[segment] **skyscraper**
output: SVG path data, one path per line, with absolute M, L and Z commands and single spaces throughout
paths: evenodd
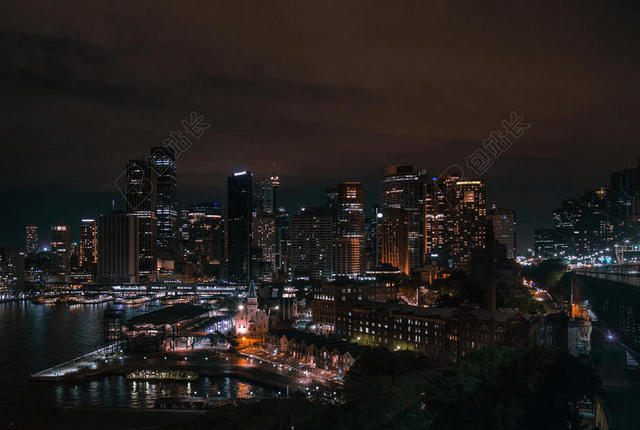
M 424 173 L 419 171 L 414 165 L 393 165 L 383 168 L 380 183 L 380 201 L 381 209 L 390 208 L 399 208 L 408 212 L 408 244 L 409 266 L 410 270 L 420 269 L 424 262 Z
M 455 211 L 455 204 L 456 200 L 455 189 L 455 184 L 460 178 L 456 176 L 446 175 L 442 175 L 425 181 L 425 197 L 424 201 L 425 225 L 425 256 L 431 258 L 431 257 L 438 258 L 444 257 L 449 258 L 453 239 L 453 215 Z
M 254 212 L 252 220 L 252 253 L 253 257 L 252 262 L 252 279 L 257 280 L 272 281 L 276 270 L 277 236 L 276 219 L 273 213 L 262 211 Z
M 178 240 L 178 206 L 176 194 L 177 194 L 177 165 L 174 150 L 168 147 L 152 147 L 150 161 L 157 175 L 157 207 L 156 211 L 157 221 L 157 241 L 158 251 L 162 253 L 165 258 L 173 257 L 176 253 Z
M 289 273 L 290 263 L 290 216 L 285 208 L 277 208 L 276 212 L 277 246 L 278 246 L 276 256 L 277 275 L 283 277 Z
M 273 214 L 277 211 L 277 192 L 280 184 L 279 181 L 279 177 L 274 174 L 270 177 L 256 182 L 253 192 L 253 209 L 257 212 L 263 212 Z
M 400 208 L 386 207 L 380 212 L 382 216 L 378 222 L 380 247 L 380 264 L 389 264 L 397 268 L 404 274 L 409 274 L 409 254 L 408 250 L 409 230 L 409 211 Z
M 215 260 L 219 265 L 223 259 L 224 247 L 224 233 L 222 211 L 222 207 L 216 202 L 193 203 L 188 211 L 187 217 L 188 229 L 187 236 L 190 242 L 189 249 L 191 253 L 200 253 L 206 256 L 210 260 Z
M 493 231 L 493 234 L 497 242 L 505 246 L 507 258 L 514 259 L 516 255 L 516 232 L 515 228 L 516 224 L 516 219 L 515 212 L 511 210 L 498 208 L 493 204 L 487 215 L 487 221 Z
M 39 244 L 39 230 L 38 226 L 31 225 L 33 226 L 26 226 L 25 231 L 26 229 L 26 247 L 25 249 L 27 254 L 32 255 L 36 254 L 38 252 Z
M 337 195 L 334 206 L 334 230 L 333 249 L 334 273 L 336 277 L 356 277 L 366 270 L 365 252 L 364 191 L 361 182 L 343 182 L 338 185 Z
M 79 246 L 80 256 L 79 263 L 85 273 L 93 273 L 94 266 L 97 262 L 97 224 L 95 219 L 89 218 L 81 219 L 80 234 L 80 242 Z
M 486 193 L 484 180 L 461 180 L 456 182 L 455 187 L 455 193 L 456 201 L 452 212 L 453 230 L 453 237 L 452 254 L 454 267 L 465 270 L 467 269 L 472 250 L 485 247 L 486 241 Z
M 70 271 L 70 260 L 72 251 L 71 242 L 72 242 L 71 227 L 64 225 L 55 225 L 51 227 L 51 260 L 53 271 L 57 274 L 63 276 L 69 275 Z
M 312 280 L 318 280 L 332 277 L 332 217 L 330 211 L 326 208 L 306 208 L 302 207 L 298 214 L 292 217 L 290 225 L 291 243 L 291 272 L 293 278 L 308 278 Z
M 108 215 L 101 215 L 98 220 L 98 248 L 97 281 L 105 283 L 130 283 L 138 281 L 139 269 L 138 243 L 140 237 L 138 229 L 140 220 L 135 215 L 118 212 L 114 212 Z
M 239 171 L 228 177 L 228 197 L 227 220 L 228 242 L 228 275 L 230 281 L 239 282 L 248 282 L 250 274 L 250 261 L 252 217 L 252 176 L 251 172 L 245 171 Z
M 146 280 L 157 271 L 157 174 L 150 161 L 146 160 L 132 160 L 128 162 L 127 171 L 126 195 L 127 203 L 127 213 L 135 215 L 139 220 L 138 230 L 139 234 L 139 272 L 141 280 Z

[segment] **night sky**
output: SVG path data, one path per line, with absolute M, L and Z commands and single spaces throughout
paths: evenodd
M 637 128 L 640 123 L 640 9 L 632 3 L 611 1 L 541 2 L 442 2 L 330 2 L 201 1 L 66 2 L 48 1 L 1 2 L 0 8 L 0 116 L 2 151 L 0 158 L 0 242 L 24 246 L 24 225 L 35 223 L 45 230 L 54 222 L 78 224 L 80 218 L 110 211 L 112 198 L 121 202 L 113 184 L 129 159 L 139 157 L 158 145 L 194 110 L 213 125 L 179 160 L 180 201 L 225 200 L 226 175 L 246 167 L 261 176 L 276 171 L 281 178 L 282 203 L 289 209 L 323 202 L 323 189 L 342 180 L 363 180 L 369 205 L 377 202 L 377 179 L 382 165 L 414 162 L 436 175 L 451 164 L 461 164 L 513 110 L 533 125 L 486 173 L 488 201 L 517 211 L 520 249 L 530 246 L 533 228 L 550 223 L 551 209 L 563 200 L 608 182 L 609 172 L 632 164 L 640 154 Z

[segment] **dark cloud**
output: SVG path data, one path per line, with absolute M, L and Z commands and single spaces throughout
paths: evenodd
M 523 114 L 534 126 L 487 172 L 489 199 L 518 212 L 522 243 L 526 244 L 535 225 L 548 221 L 551 208 L 564 198 L 605 183 L 611 170 L 629 165 L 638 156 L 636 124 L 640 122 L 638 9 L 633 2 L 440 2 L 197 2 L 143 1 L 129 2 L 48 2 L 37 0 L 0 5 L 0 110 L 4 144 L 0 163 L 3 209 L 0 239 L 21 244 L 24 223 L 76 222 L 76 218 L 106 210 L 117 195 L 112 184 L 129 158 L 139 156 L 161 142 L 192 110 L 202 113 L 213 126 L 180 160 L 181 200 L 223 198 L 226 174 L 240 167 L 267 174 L 275 167 L 282 177 L 285 203 L 290 207 L 321 201 L 324 187 L 341 179 L 365 180 L 370 203 L 375 201 L 377 176 L 381 165 L 412 161 L 435 172 L 463 160 L 512 110 Z

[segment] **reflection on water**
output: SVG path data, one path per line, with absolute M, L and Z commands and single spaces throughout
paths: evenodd
M 276 391 L 261 387 L 228 377 L 212 378 L 204 377 L 197 380 L 188 382 L 180 381 L 132 381 L 119 376 L 105 378 L 99 381 L 92 381 L 85 384 L 75 385 L 55 384 L 55 404 L 62 406 L 97 406 L 114 407 L 153 408 L 157 399 L 165 397 L 177 397 L 194 396 L 227 399 L 233 398 L 276 397 Z
M 79 305 L 56 305 L 52 306 L 36 305 L 29 302 L 12 302 L 0 304 L 0 409 L 17 409 L 21 410 L 46 408 L 56 405 L 74 405 L 128 407 L 152 407 L 158 397 L 191 395 L 217 397 L 251 397 L 250 392 L 259 397 L 272 396 L 274 392 L 230 378 L 203 378 L 189 383 L 182 381 L 130 381 L 123 377 L 112 377 L 77 385 L 69 385 L 44 382 L 32 382 L 28 379 L 31 374 L 96 349 L 102 345 L 103 315 L 106 304 Z M 148 303 L 136 309 L 127 308 L 127 317 L 157 308 L 157 303 Z

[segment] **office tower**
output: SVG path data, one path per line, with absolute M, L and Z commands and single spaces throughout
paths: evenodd
M 138 254 L 139 262 L 138 266 L 140 278 L 144 281 L 157 271 L 157 174 L 150 161 L 146 160 L 132 160 L 128 162 L 127 171 L 126 195 L 127 203 L 127 213 L 135 215 L 139 219 L 138 231 L 140 236 L 138 242 L 139 250 Z
M 256 182 L 253 191 L 253 217 L 252 226 L 253 234 L 251 255 L 252 261 L 252 273 L 251 278 L 255 280 L 273 280 L 279 268 L 281 259 L 281 248 L 280 231 L 277 220 L 277 192 L 279 185 L 279 178 L 275 174 L 270 177 Z
M 253 209 L 257 212 L 263 212 L 273 214 L 277 211 L 277 191 L 280 185 L 278 176 L 274 174 L 270 177 L 256 182 L 253 193 Z
M 94 266 L 97 262 L 98 255 L 97 254 L 97 224 L 95 219 L 91 218 L 81 219 L 80 232 L 79 255 L 79 263 L 85 273 L 93 273 Z
M 178 217 L 177 188 L 177 165 L 174 150 L 168 147 L 154 147 L 151 151 L 150 161 L 156 173 L 157 179 L 157 207 L 156 211 L 157 223 L 157 243 L 158 251 L 166 258 L 170 258 L 174 256 L 177 250 L 178 236 Z
M 211 277 L 219 278 L 221 273 L 221 267 L 225 260 L 224 253 L 224 243 L 225 239 L 223 214 L 222 207 L 216 202 L 202 202 L 192 204 L 186 215 L 188 228 L 186 230 L 187 244 L 186 248 L 191 261 L 196 261 L 202 270 L 202 274 Z
M 610 187 L 612 192 L 612 196 L 616 203 L 613 215 L 615 220 L 624 221 L 630 216 L 635 215 L 640 215 L 638 201 L 640 198 L 640 158 L 636 166 L 614 172 L 610 175 Z
M 20 289 L 24 288 L 25 282 L 25 255 L 17 249 L 12 247 L 0 246 L 0 295 L 7 293 L 12 289 Z
M 108 215 L 101 215 L 98 219 L 97 227 L 98 233 L 98 246 L 97 281 L 104 283 L 132 283 L 139 281 L 139 257 L 138 252 L 140 235 L 138 229 L 140 220 L 136 215 L 119 212 L 114 212 Z
M 250 274 L 250 262 L 252 215 L 252 172 L 244 171 L 234 173 L 234 174 L 228 177 L 228 203 L 227 214 L 228 248 L 228 272 L 229 280 L 235 282 L 248 282 Z
M 331 277 L 332 273 L 332 214 L 327 208 L 306 208 L 302 207 L 298 214 L 291 218 L 290 226 L 291 242 L 291 274 L 294 279 L 305 278 L 312 280 L 318 280 Z
M 487 221 L 489 226 L 491 227 L 496 241 L 504 246 L 506 251 L 506 257 L 512 259 L 516 258 L 516 219 L 515 212 L 511 210 L 498 208 L 494 204 L 488 212 L 487 215 Z
M 379 228 L 380 222 L 382 218 L 382 213 L 379 206 L 377 205 L 370 210 L 370 216 L 365 218 L 365 245 L 366 265 L 367 271 L 375 268 L 379 265 L 381 260 L 380 253 Z
M 271 281 L 276 270 L 277 258 L 277 251 L 278 245 L 277 236 L 276 218 L 273 213 L 262 211 L 253 213 L 252 226 L 252 279 L 256 280 Z
M 37 254 L 39 246 L 39 230 L 38 226 L 32 226 L 26 226 L 25 231 L 26 229 L 26 253 L 29 255 L 33 255 Z
M 390 207 L 385 207 L 380 211 L 381 216 L 379 223 L 380 259 L 380 264 L 389 264 L 397 268 L 404 274 L 409 274 L 409 249 L 408 245 L 409 237 L 409 222 L 410 212 L 400 208 Z
M 55 274 L 63 276 L 69 275 L 70 271 L 70 260 L 72 251 L 71 244 L 72 240 L 71 233 L 71 227 L 64 225 L 55 225 L 51 227 L 51 258 L 52 268 Z
M 333 269 L 336 277 L 347 277 L 352 278 L 356 277 L 365 271 L 365 236 L 364 213 L 364 191 L 361 182 L 342 182 L 338 187 L 334 208 L 333 260 L 334 262 Z
M 380 201 L 381 209 L 390 208 L 399 208 L 408 212 L 409 238 L 408 243 L 409 269 L 413 270 L 421 268 L 424 262 L 424 173 L 419 171 L 414 165 L 394 165 L 383 168 L 380 183 Z
M 534 229 L 534 247 L 535 257 L 538 259 L 549 259 L 561 257 L 565 257 L 567 255 L 568 249 L 567 245 L 562 236 L 556 229 L 549 229 L 543 228 L 543 229 Z
M 285 208 L 277 208 L 276 215 L 277 240 L 278 248 L 276 256 L 277 278 L 284 278 L 288 277 L 290 266 L 290 216 Z
M 453 237 L 452 250 L 453 264 L 455 268 L 466 270 L 469 262 L 472 251 L 477 248 L 484 248 L 486 241 L 486 193 L 484 180 L 458 180 L 455 185 L 455 205 L 452 213 Z
M 425 181 L 425 196 L 424 200 L 425 228 L 425 258 L 438 261 L 447 261 L 450 257 L 453 240 L 453 223 L 456 201 L 456 189 L 455 184 L 461 178 L 451 175 L 442 175 L 438 177 L 433 177 Z

